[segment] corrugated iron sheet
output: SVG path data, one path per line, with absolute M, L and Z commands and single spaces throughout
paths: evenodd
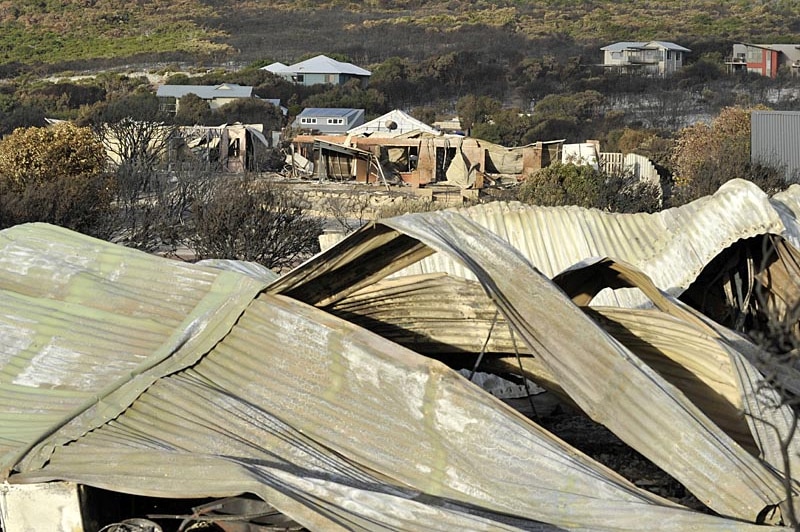
M 634 265 L 651 278 L 659 288 L 677 296 L 686 289 L 708 263 L 724 249 L 739 240 L 768 233 L 781 235 L 796 245 L 800 244 L 800 231 L 795 217 L 785 212 L 787 205 L 799 212 L 796 188 L 772 200 L 752 183 L 744 180 L 732 180 L 725 184 L 713 195 L 681 207 L 650 214 L 618 214 L 572 207 L 537 207 L 514 202 L 494 202 L 457 210 L 462 214 L 501 237 L 522 253 L 537 269 L 550 278 L 581 261 L 595 257 L 611 257 Z M 445 255 L 437 254 L 395 275 L 410 275 L 443 272 L 473 280 L 475 276 L 462 264 Z M 613 293 L 606 291 L 598 296 L 594 304 L 634 307 L 648 304 L 637 291 L 623 289 Z
M 168 261 L 44 224 L 28 224 L 0 232 L 0 388 L 0 470 L 7 471 L 22 454 L 60 426 L 62 434 L 79 435 L 80 428 L 66 432 L 79 416 L 99 422 L 117 415 L 134 396 L 184 357 L 195 357 L 229 327 L 264 284 L 232 273 Z M 38 457 L 28 453 L 28 460 L 46 461 L 49 449 L 40 448 Z
M 733 393 L 759 386 L 758 376 L 744 355 L 730 365 L 720 349 L 701 361 L 686 361 L 666 346 L 679 338 L 689 341 L 692 327 L 711 336 L 717 330 L 667 296 L 644 287 L 663 314 L 604 315 L 607 321 L 626 325 L 627 343 L 614 337 L 506 241 L 454 211 L 405 216 L 372 225 L 267 286 L 247 275 L 166 261 L 43 225 L 22 226 L 0 233 L 0 297 L 9 304 L 0 315 L 0 334 L 12 340 L 0 346 L 0 397 L 5 474 L 12 483 L 63 479 L 141 495 L 193 497 L 254 493 L 285 514 L 313 530 L 641 530 L 643 521 L 663 529 L 762 530 L 753 524 L 786 499 L 782 478 L 713 422 L 730 414 L 713 412 L 747 402 Z M 313 305 L 344 308 L 383 279 L 434 253 L 459 263 L 479 282 L 486 299 L 460 300 L 458 312 L 488 321 L 487 299 L 556 383 L 577 405 L 676 478 L 723 517 L 698 514 L 647 492 L 573 449 L 447 367 Z M 717 407 L 695 405 L 686 374 L 671 381 L 636 355 L 635 343 L 643 340 L 653 361 L 666 374 L 680 366 L 723 394 Z M 576 227 L 603 235 L 602 221 L 566 209 Z M 720 339 L 703 338 L 703 348 L 716 345 L 739 353 L 737 344 L 720 333 Z M 599 250 L 614 231 L 599 239 L 585 237 L 586 249 Z M 729 222 L 728 227 L 754 231 L 755 222 Z M 41 406 L 41 417 L 30 416 L 22 401 Z M 693 205 L 700 218 L 715 218 L 702 210 L 711 199 Z M 88 379 L 78 369 L 84 361 L 95 368 Z M 398 296 L 414 285 L 395 279 Z M 645 277 L 630 271 L 619 285 Z M 767 454 L 770 443 L 761 437 L 755 444 Z M 665 250 L 676 244 L 667 240 L 650 248 Z M 718 244 L 730 233 L 722 230 L 712 240 Z M 674 324 L 655 334 L 647 327 Z M 69 336 L 93 340 L 58 343 Z M 707 253 L 704 246 L 693 253 L 698 261 Z M 754 218 L 776 214 L 766 207 Z
M 749 529 L 746 525 L 692 512 L 645 492 L 575 451 L 469 383 L 451 370 L 316 309 L 286 298 L 264 295 L 250 305 L 230 334 L 193 366 L 161 378 L 140 395 L 120 416 L 55 451 L 49 463 L 11 478 L 21 482 L 59 478 L 139 494 L 179 497 L 222 495 L 244 491 L 255 493 L 308 527 L 317 530 L 516 530 L 555 529 L 536 523 L 541 520 L 563 528 L 639 529 L 643 515 L 676 528 Z
M 797 148 L 796 139 L 800 137 L 800 114 L 796 111 L 752 111 L 751 116 L 751 157 L 753 161 L 778 167 L 785 167 L 786 176 L 793 176 L 800 168 L 800 152 Z
M 784 500 L 780 479 L 721 430 L 678 390 L 572 306 L 564 295 L 542 276 L 516 251 L 479 226 L 452 212 L 439 212 L 395 218 L 360 231 L 357 235 L 271 285 L 270 289 L 298 296 L 315 293 L 315 286 L 325 287 L 325 301 L 339 302 L 353 292 L 351 287 L 370 277 L 367 262 L 352 254 L 357 247 L 362 256 L 384 256 L 384 263 L 391 263 L 390 256 L 406 256 L 422 242 L 464 264 L 478 277 L 484 289 L 540 362 L 546 366 L 557 382 L 593 419 L 609 427 L 620 437 L 682 482 L 705 502 L 722 513 L 754 521 L 767 508 Z M 359 273 L 351 276 L 348 269 L 348 261 L 359 265 Z M 730 480 L 717 476 L 721 471 L 737 471 Z M 365 241 L 365 235 L 374 235 L 374 248 Z M 394 228 L 396 242 L 392 244 L 389 227 Z M 378 264 L 384 275 L 392 272 Z M 412 235 L 417 243 L 406 239 Z
M 389 528 L 395 504 L 405 511 L 395 518 L 402 529 L 413 529 L 430 517 L 451 512 L 468 514 L 471 506 L 502 526 L 504 514 L 521 519 L 574 525 L 598 511 L 610 523 L 626 512 L 616 505 L 636 507 L 649 503 L 675 509 L 673 504 L 641 491 L 612 472 L 582 456 L 445 367 L 311 307 L 282 297 L 262 296 L 244 313 L 231 333 L 193 367 L 164 378 L 149 388 L 119 418 L 56 452 L 47 466 L 22 476 L 29 480 L 48 475 L 68 475 L 81 483 L 101 472 L 114 476 L 117 489 L 140 491 L 145 486 L 170 495 L 190 496 L 220 489 L 220 475 L 199 474 L 197 468 L 174 471 L 171 455 L 197 454 L 202 459 L 228 462 L 234 477 L 253 475 L 285 497 L 296 498 L 307 508 L 292 515 L 302 523 L 314 524 L 320 505 L 329 505 L 332 515 L 323 530 L 339 521 L 368 530 L 366 509 L 386 520 L 379 528 Z M 433 516 L 415 515 L 413 501 L 424 494 Z M 127 456 L 150 451 L 154 469 L 137 460 L 132 468 Z M 572 509 L 567 516 L 553 501 L 554 496 Z M 102 464 L 86 463 L 86 457 L 103 456 Z M 256 485 L 247 487 L 267 496 L 269 492 Z
M 109 489 L 146 495 L 184 497 L 255 493 L 308 527 L 321 530 L 429 529 L 434 530 L 550 530 L 558 527 L 638 528 L 643 510 L 653 518 L 683 526 L 729 529 L 729 521 L 691 512 L 640 489 L 565 444 L 442 365 L 329 314 L 286 297 L 248 294 L 246 308 L 227 306 L 242 282 L 249 290 L 260 285 L 231 272 L 233 282 L 213 306 L 220 312 L 208 322 L 235 316 L 235 324 L 201 327 L 207 343 L 190 337 L 154 365 L 127 361 L 129 344 L 71 345 L 45 351 L 48 366 L 25 366 L 35 345 L 7 344 L 2 358 L 4 379 L 25 373 L 40 380 L 18 382 L 45 411 L 53 374 L 72 378 L 59 388 L 63 395 L 76 394 L 78 405 L 92 404 L 71 418 L 54 417 L 45 434 L 33 433 L 34 442 L 16 441 L 23 449 L 36 445 L 18 461 L 4 462 L 15 471 L 7 480 L 25 482 L 65 479 Z M 143 329 L 140 323 L 127 334 L 122 311 L 98 310 L 93 302 L 62 306 L 57 298 L 28 296 L 27 301 L 6 308 L 6 319 L 19 319 L 40 334 L 92 336 L 136 337 Z M 95 256 L 101 264 L 109 245 L 38 224 L 3 232 L 8 247 L 15 243 L 17 261 L 54 265 L 88 246 L 97 246 Z M 191 267 L 120 249 L 139 268 L 136 278 L 151 279 L 160 271 L 175 285 L 197 284 Z M 86 260 L 71 273 L 84 280 L 83 291 L 100 294 L 114 286 L 108 276 L 131 288 L 130 300 L 135 300 L 135 284 L 114 274 L 99 274 L 96 262 Z M 51 295 L 42 276 L 19 277 L 16 267 L 6 267 L 4 296 L 33 291 Z M 120 368 L 105 369 L 105 381 L 87 380 L 83 371 L 61 369 L 63 365 L 103 357 L 120 361 Z M 205 297 L 196 297 L 191 319 L 173 323 L 190 330 L 220 279 L 201 267 L 195 274 L 207 280 Z M 169 342 L 171 329 L 164 325 L 141 349 L 141 357 Z M 165 285 L 156 300 L 177 302 L 178 287 Z M 25 314 L 24 306 L 55 304 L 51 311 Z M 4 405 L 17 405 L 10 386 L 0 389 Z M 57 246 L 24 246 L 19 239 L 35 242 L 51 239 Z M 11 418 L 22 420 L 29 414 L 4 408 Z M 85 398 L 100 388 L 113 390 L 104 397 Z M 64 319 L 66 325 L 50 331 L 50 322 Z M 96 319 L 70 319 L 81 312 Z
M 487 353 L 480 363 L 492 365 L 498 359 L 509 359 L 511 368 L 521 363 L 535 381 L 562 395 L 563 390 L 545 365 L 520 341 L 514 342 L 509 324 L 502 315 L 496 316 L 496 308 L 478 283 L 444 275 L 404 277 L 377 283 L 350 296 L 328 309 L 333 313 L 424 354 L 445 357 L 452 362 L 472 369 L 480 352 Z M 586 310 L 595 322 L 681 391 L 729 435 L 748 450 L 759 453 L 742 412 L 742 396 L 727 349 L 710 329 L 706 329 L 699 320 L 677 318 L 666 311 L 621 309 L 614 307 L 594 307 Z M 601 276 L 590 270 L 593 280 Z M 674 311 L 683 318 L 688 314 Z
M 613 430 L 618 436 L 670 473 L 702 500 L 721 513 L 755 521 L 765 508 L 780 503 L 785 497 L 781 480 L 726 435 L 676 389 L 615 341 L 611 340 L 573 305 L 565 303 L 566 298 L 545 278 L 533 270 L 522 256 L 499 240 L 488 237 L 480 227 L 450 213 L 442 213 L 438 216 L 421 217 L 409 216 L 392 219 L 386 223 L 442 252 L 446 252 L 470 265 L 489 295 L 537 357 L 548 367 L 571 398 L 594 419 Z M 721 479 L 719 470 L 736 471 L 735 478 Z M 674 450 L 664 446 L 665 442 L 673 442 Z

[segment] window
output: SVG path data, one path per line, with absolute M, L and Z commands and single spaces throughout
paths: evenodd
M 317 118 L 313 117 L 301 117 L 300 122 L 302 124 L 316 124 L 317 122 Z
M 296 74 L 292 75 L 292 80 L 296 83 L 303 83 L 304 81 L 304 75 L 302 74 Z
M 325 74 L 325 83 L 328 83 L 333 84 L 338 82 L 338 75 L 336 74 Z
M 611 53 L 611 57 L 614 59 L 622 59 L 623 55 L 624 54 L 620 51 L 614 51 Z
M 342 118 L 328 118 L 327 120 L 327 124 L 330 125 L 340 125 L 345 123 L 344 119 Z
M 167 112 L 174 114 L 177 112 L 178 106 L 178 102 L 177 98 L 171 97 L 159 97 L 159 110 Z

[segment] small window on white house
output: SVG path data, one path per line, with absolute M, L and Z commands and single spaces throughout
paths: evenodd
M 623 57 L 623 53 L 620 51 L 615 51 L 611 53 L 611 57 L 614 59 L 620 59 Z
M 343 118 L 328 118 L 327 120 L 327 124 L 330 125 L 340 125 L 345 123 Z
M 300 119 L 301 124 L 316 124 L 317 122 L 317 118 L 313 117 L 301 117 L 301 121 Z

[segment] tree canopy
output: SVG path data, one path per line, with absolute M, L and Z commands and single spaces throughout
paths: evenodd
M 0 178 L 19 189 L 32 185 L 56 181 L 63 178 L 97 175 L 103 171 L 105 160 L 105 153 L 101 144 L 89 128 L 79 127 L 68 122 L 60 122 L 51 127 L 40 127 L 20 128 L 0 141 Z
M 679 131 L 671 159 L 674 175 L 673 204 L 681 204 L 712 193 L 729 180 L 739 178 L 752 181 L 770 194 L 786 187 L 785 178 L 779 169 L 752 162 L 750 157 L 751 131 L 750 115 L 754 109 L 734 106 L 723 109 L 710 123 L 698 122 Z
M 60 123 L 50 127 L 19 128 L 0 142 L 0 228 L 26 222 L 39 221 L 59 225 L 99 237 L 107 236 L 108 227 L 107 218 L 113 193 L 114 182 L 105 172 L 105 152 L 89 128 L 81 128 L 69 123 Z

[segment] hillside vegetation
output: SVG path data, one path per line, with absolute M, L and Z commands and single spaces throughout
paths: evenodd
M 393 55 L 418 60 L 438 53 L 470 49 L 501 54 L 573 53 L 582 49 L 597 52 L 597 47 L 614 40 L 672 40 L 699 50 L 725 51 L 732 41 L 773 42 L 800 42 L 800 0 L 744 1 L 689 0 L 682 2 L 584 0 L 494 1 L 434 0 L 300 1 L 142 0 L 131 2 L 124 0 L 6 0 L 0 3 L 0 65 L 38 65 L 51 69 L 114 62 L 184 60 L 202 64 L 247 63 L 263 60 L 291 61 L 311 52 L 341 53 L 362 64 L 378 63 Z

